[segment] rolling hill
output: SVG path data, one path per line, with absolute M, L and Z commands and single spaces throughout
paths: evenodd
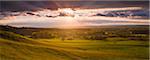
M 18 34 L 18 30 L 25 32 L 30 31 L 30 29 L 26 31 L 26 30 L 17 29 L 17 28 L 8 27 L 2 28 L 1 26 L 0 33 L 0 60 L 113 60 L 149 60 L 149 42 L 146 37 L 146 40 L 130 40 L 126 38 L 114 37 L 115 38 L 109 37 L 108 37 L 104 40 L 81 40 L 83 39 L 67 40 L 68 39 L 62 40 L 57 38 L 53 39 L 39 39 L 27 37 L 26 35 Z M 138 37 L 145 37 L 148 35 L 144 33 L 137 33 L 133 35 L 135 35 Z M 53 30 L 47 29 L 39 29 L 37 30 L 43 31 L 47 31 L 52 32 Z M 71 30 L 70 29 L 68 30 L 61 30 L 62 32 L 67 31 Z M 87 31 L 88 30 L 84 30 L 80 32 Z M 60 31 L 60 30 L 56 30 L 56 31 Z M 71 31 L 74 32 L 74 31 L 75 30 Z M 142 31 L 140 30 L 139 30 L 140 32 Z M 35 29 L 31 30 L 32 31 Z M 94 30 L 89 30 L 92 31 Z M 68 34 L 67 32 L 66 34 Z M 55 28 L 54 30 L 55 31 Z

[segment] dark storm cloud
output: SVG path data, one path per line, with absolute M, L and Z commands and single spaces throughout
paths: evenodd
M 46 8 L 52 9 L 63 8 L 76 8 L 74 7 L 81 8 L 110 8 L 125 7 L 141 7 L 148 8 L 149 4 L 149 2 L 147 1 L 0 1 L 0 10 L 3 11 L 23 11 L 34 10 L 38 10 Z
M 3 11 L 10 10 L 14 11 L 18 10 L 19 11 L 32 10 L 38 10 L 44 8 L 46 8 L 51 7 L 49 8 L 57 7 L 56 4 L 55 4 L 51 1 L 52 2 L 40 1 L 1 1 L 0 5 L 1 3 L 1 10 Z

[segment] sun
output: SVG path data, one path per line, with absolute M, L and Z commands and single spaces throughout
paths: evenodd
M 76 28 L 81 26 L 81 24 L 77 21 L 79 20 L 75 20 L 77 19 L 69 16 L 65 16 L 67 17 L 59 17 L 59 19 L 63 19 L 60 21 L 63 21 L 58 24 L 60 24 L 59 27 L 62 28 Z
M 58 18 L 63 22 L 58 23 L 60 24 L 59 27 L 62 28 L 76 28 L 82 26 L 82 24 L 80 24 L 77 18 L 78 17 L 76 13 L 75 14 L 76 11 L 71 8 L 59 8 L 57 11 L 60 13 Z
M 58 11 L 62 14 L 66 16 L 74 16 L 75 14 L 73 9 L 69 8 L 59 8 Z

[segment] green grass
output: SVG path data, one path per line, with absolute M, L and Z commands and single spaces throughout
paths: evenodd
M 55 60 L 69 60 L 72 58 L 67 58 L 69 57 L 60 52 L 54 49 L 47 47 L 42 44 L 39 44 L 37 41 L 37 44 L 20 43 L 8 40 L 2 39 L 0 39 L 0 45 L 1 43 L 0 50 L 1 51 L 0 54 L 1 60 L 50 60 L 48 59 Z
M 33 39 L 17 34 L 12 32 L 5 31 L 1 31 L 0 29 L 0 38 L 11 40 L 19 42 L 25 42 L 23 43 L 31 42 L 29 41 Z
M 32 41 L 28 40 L 32 43 L 27 43 L 19 42 L 11 40 L 5 39 L 0 39 L 0 54 L 1 60 L 36 60 L 146 60 L 150 59 L 147 57 L 149 56 L 148 53 L 149 53 L 148 50 L 149 48 L 148 41 L 118 41 L 115 43 L 111 41 L 107 41 L 89 40 L 63 40 L 65 41 L 59 40 L 55 40 L 41 39 Z M 34 45 L 33 43 L 34 42 Z
M 149 60 L 149 41 L 132 40 L 128 40 L 121 38 L 107 38 L 107 40 L 62 40 L 64 41 L 57 39 L 34 39 L 28 38 L 24 36 L 10 32 L 2 31 L 0 31 L 0 36 L 2 36 L 0 39 L 0 60 Z
M 75 54 L 76 55 L 81 57 L 81 58 L 94 59 L 99 60 L 97 59 L 111 60 L 111 58 L 118 60 L 135 60 L 133 59 L 138 60 L 148 59 L 148 57 L 149 55 L 148 56 L 149 51 L 148 53 L 149 48 L 148 41 L 116 41 L 116 43 L 115 43 L 112 41 L 103 41 L 93 40 L 95 41 L 89 40 L 67 40 L 63 41 L 59 40 L 49 40 L 51 41 L 44 40 L 46 41 L 42 40 L 39 40 L 39 41 L 44 43 L 47 44 L 57 46 L 64 49 L 70 49 L 70 52 Z M 73 51 L 75 52 L 72 52 Z M 77 53 L 78 52 L 80 53 Z
M 149 37 L 148 30 L 149 32 L 148 26 L 134 27 L 131 26 L 127 27 L 119 27 L 119 26 L 107 28 L 99 28 L 79 29 L 41 29 L 15 28 L 7 26 L 2 26 L 4 27 L 0 27 L 0 60 L 149 60 Z M 82 40 L 82 39 L 86 39 L 87 40 Z M 31 39 L 34 38 L 36 39 Z

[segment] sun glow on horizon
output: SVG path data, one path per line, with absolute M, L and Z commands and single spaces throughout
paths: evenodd
M 58 8 L 58 10 L 59 12 L 64 14 L 67 15 L 74 15 L 74 11 L 70 8 Z
M 19 12 L 7 12 L 5 13 L 10 13 L 6 17 L 0 20 L 0 24 L 4 25 L 8 25 L 20 27 L 47 27 L 54 28 L 52 27 L 68 28 L 73 28 L 85 26 L 93 26 L 110 25 L 148 25 L 149 21 L 148 19 L 142 19 L 146 16 L 128 16 L 130 11 L 131 10 L 135 11 L 137 10 L 141 10 L 141 8 L 139 7 L 127 7 L 125 8 L 116 8 L 110 9 L 112 8 L 99 9 L 101 8 L 95 9 L 83 9 L 67 8 L 58 8 L 58 10 L 54 10 L 44 9 L 46 10 L 31 12 L 33 11 Z M 127 14 L 127 17 L 123 17 L 119 15 L 111 16 L 109 16 L 108 12 L 113 14 L 118 13 L 120 12 L 118 11 L 127 11 L 128 13 L 124 13 L 126 14 L 122 16 L 126 16 Z M 104 16 L 98 15 L 96 14 L 101 14 Z M 133 18 L 135 17 L 139 17 L 139 19 L 137 18 Z M 134 12 L 131 13 L 134 14 Z M 2 15 L 0 15 L 0 16 L 4 16 Z M 111 12 L 114 11 L 116 12 Z M 107 12 L 105 12 L 106 10 Z M 145 12 L 144 10 L 143 12 Z M 136 13 L 138 13 L 137 11 Z M 139 13 L 141 13 L 140 11 Z M 128 11 L 129 9 L 129 12 Z

